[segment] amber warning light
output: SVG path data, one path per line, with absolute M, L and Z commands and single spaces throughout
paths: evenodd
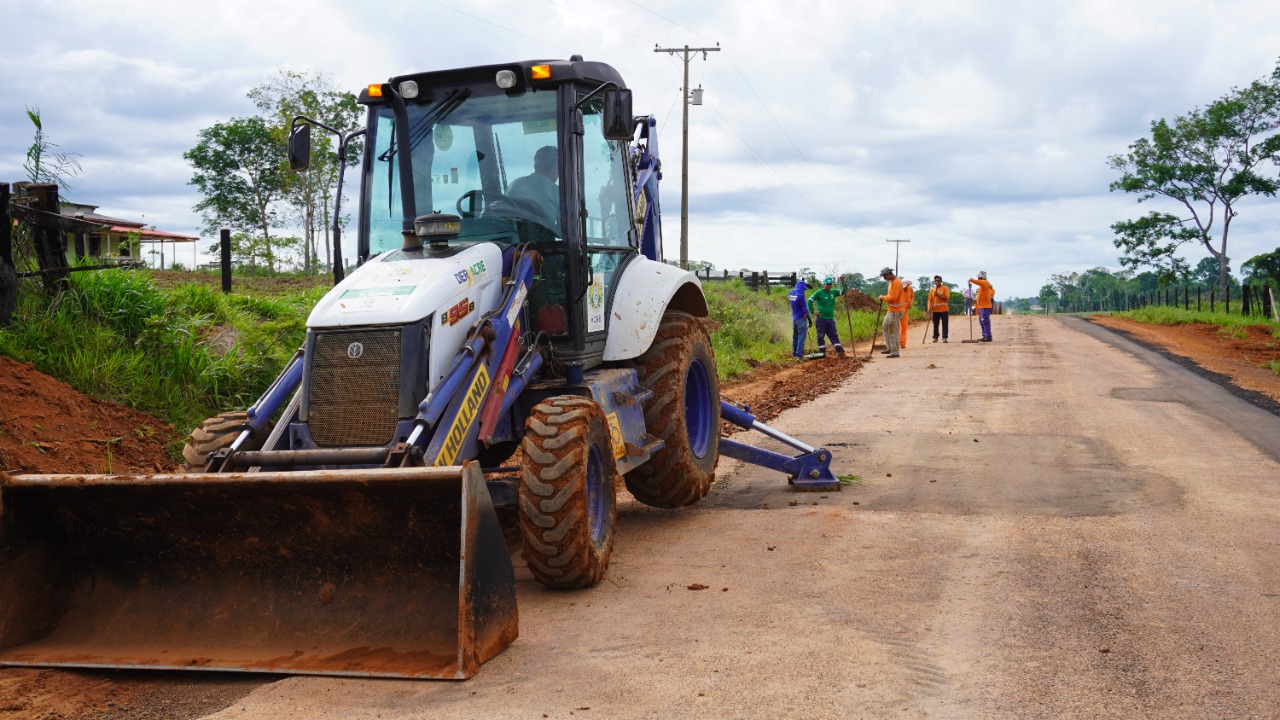
M 545 80 L 551 78 L 551 69 L 549 65 L 536 65 L 531 67 L 531 79 L 536 80 Z
M 382 84 L 370 84 L 367 89 L 368 95 L 370 97 L 382 97 Z

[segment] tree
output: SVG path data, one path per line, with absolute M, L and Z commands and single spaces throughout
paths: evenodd
M 354 94 L 339 91 L 330 75 L 315 71 L 305 73 L 281 69 L 274 78 L 250 91 L 248 96 L 269 120 L 282 158 L 292 118 L 298 115 L 305 115 L 344 133 L 359 128 L 361 113 Z M 319 263 L 318 240 L 323 238 L 325 265 L 328 269 L 332 262 L 331 222 L 340 169 L 335 140 L 331 134 L 323 132 L 314 135 L 310 167 L 306 172 L 287 174 L 284 198 L 305 231 L 302 243 L 304 273 L 317 271 Z M 360 153 L 352 151 L 343 167 L 354 165 Z
M 1249 283 L 1268 283 L 1274 286 L 1276 290 L 1280 292 L 1280 247 L 1273 251 L 1252 257 L 1241 266 Z
M 1189 274 L 1188 279 L 1193 283 L 1204 286 L 1211 286 L 1219 284 L 1222 272 L 1219 264 L 1225 264 L 1229 284 L 1233 287 L 1237 284 L 1231 274 L 1229 257 L 1224 263 L 1219 258 L 1211 256 L 1202 259 Z
M 263 117 L 248 117 L 217 124 L 200 132 L 197 146 L 183 154 L 196 170 L 189 184 L 196 186 L 205 198 L 194 207 L 202 214 L 205 233 L 216 234 L 220 227 L 228 227 L 237 232 L 258 235 L 267 251 L 260 255 L 268 260 L 268 269 L 273 271 L 276 254 L 271 248 L 281 245 L 271 237 L 271 229 L 278 226 L 278 215 L 275 204 L 284 192 L 288 171 L 280 144 Z
M 79 174 L 81 167 L 77 159 L 79 154 L 59 152 L 55 149 L 59 147 L 45 136 L 39 108 L 26 107 L 26 111 L 36 130 L 32 145 L 28 148 L 24 165 L 29 180 L 33 183 L 52 183 L 67 188 L 71 187 L 68 178 Z
M 1137 194 L 1139 202 L 1161 197 L 1180 205 L 1185 217 L 1155 211 L 1139 219 L 1116 222 L 1111 226 L 1117 235 L 1114 243 L 1124 254 L 1120 262 L 1127 267 L 1151 266 L 1167 281 L 1188 272 L 1187 264 L 1176 253 L 1183 244 L 1199 242 L 1214 258 L 1226 258 L 1229 228 L 1237 214 L 1236 203 L 1250 195 L 1274 196 L 1280 188 L 1279 179 L 1263 174 L 1265 165 L 1280 162 L 1280 137 L 1275 131 L 1280 125 L 1280 63 L 1271 75 L 1242 88 L 1235 88 L 1203 110 L 1198 108 L 1170 122 L 1162 119 L 1151 123 L 1151 137 L 1135 141 L 1127 154 L 1111 156 L 1107 164 L 1122 175 L 1109 188 Z M 1228 286 L 1226 262 L 1221 264 L 1218 282 L 1226 293 Z
M 1059 297 L 1057 287 L 1053 284 L 1044 284 L 1039 292 L 1038 298 L 1046 313 L 1050 312 L 1054 312 L 1059 305 Z

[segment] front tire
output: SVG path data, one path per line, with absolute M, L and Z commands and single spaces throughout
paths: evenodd
M 538 404 L 527 418 L 522 447 L 519 524 L 523 540 L 523 555 L 534 577 L 545 586 L 566 589 L 595 586 L 603 579 L 613 547 L 616 516 L 614 481 L 616 473 L 609 432 L 603 412 L 593 400 L 575 396 L 557 396 Z
M 192 473 L 200 473 L 206 470 L 209 456 L 230 445 L 248 425 L 247 412 L 242 410 L 225 412 L 203 421 L 199 427 L 192 431 L 183 449 L 184 471 Z M 249 451 L 260 449 L 265 439 L 265 434 L 262 438 L 250 437 L 240 449 Z M 270 425 L 265 433 L 270 433 Z
M 715 361 L 705 329 L 697 318 L 682 312 L 669 311 L 665 314 L 650 348 L 631 364 L 637 371 L 641 384 L 654 393 L 644 406 L 645 424 L 650 433 L 665 441 L 665 446 L 647 461 L 624 476 L 627 489 L 642 503 L 659 508 L 678 508 L 697 502 L 709 492 L 718 458 L 720 411 Z

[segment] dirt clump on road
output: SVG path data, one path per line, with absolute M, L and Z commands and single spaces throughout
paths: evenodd
M 1122 317 L 1098 315 L 1089 318 L 1092 322 L 1117 332 L 1139 343 L 1162 351 L 1176 360 L 1181 358 L 1199 368 L 1199 373 L 1220 376 L 1211 378 L 1239 394 L 1273 412 L 1280 413 L 1280 375 L 1264 365 L 1280 361 L 1280 342 L 1265 325 L 1245 326 L 1237 330 L 1209 324 L 1162 325 L 1141 323 Z M 1257 398 L 1246 397 L 1248 393 L 1257 393 L 1270 401 L 1257 402 Z

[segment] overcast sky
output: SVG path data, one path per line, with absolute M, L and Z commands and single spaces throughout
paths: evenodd
M 24 181 L 23 160 L 34 131 L 23 108 L 38 105 L 49 139 L 80 157 L 84 170 L 64 197 L 165 230 L 196 235 L 199 224 L 191 168 L 182 157 L 203 127 L 256 112 L 245 93 L 283 68 L 322 70 L 350 91 L 401 73 L 576 54 L 615 65 L 635 92 L 635 111 L 658 116 L 665 174 L 662 192 L 667 257 L 679 257 L 681 62 L 653 47 L 720 46 L 722 51 L 691 62 L 691 85 L 705 88 L 704 105 L 690 107 L 690 258 L 730 269 L 845 271 L 872 275 L 895 260 L 893 239 L 902 239 L 900 266 L 905 277 L 939 274 L 958 284 L 985 268 L 1001 297 L 1036 295 L 1052 273 L 1119 266 L 1110 223 L 1170 206 L 1110 193 L 1106 158 L 1147 134 L 1151 120 L 1177 116 L 1272 72 L 1280 52 L 1275 0 L 1074 0 L 1031 3 L 925 0 L 675 2 L 667 0 L 433 0 L 153 2 L 149 0 L 0 0 L 0 180 Z M 1280 246 L 1280 200 L 1261 198 L 1241 202 L 1230 240 L 1231 265 Z M 1193 264 L 1206 254 L 1191 247 L 1186 254 Z

